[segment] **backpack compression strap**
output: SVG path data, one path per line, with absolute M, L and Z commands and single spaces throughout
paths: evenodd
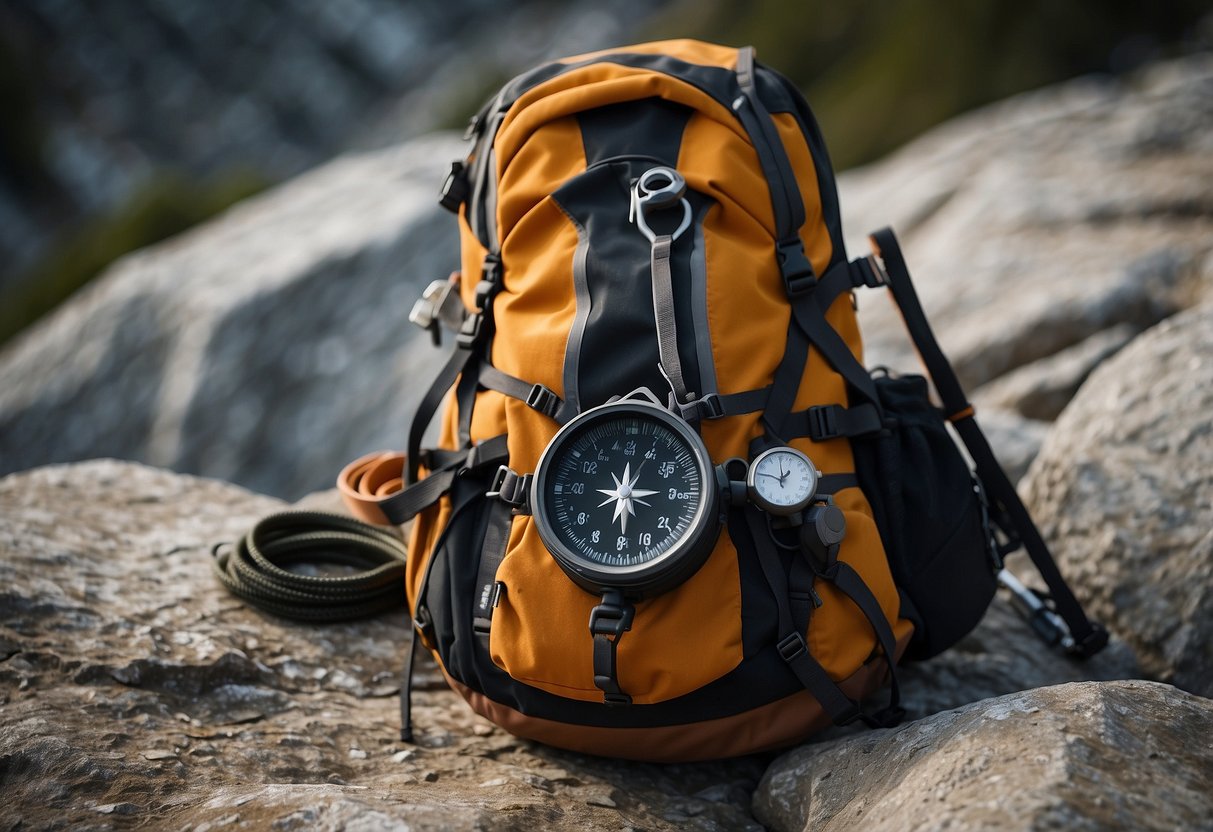
M 1009 479 L 998 462 L 974 417 L 974 408 L 967 400 L 959 380 L 938 344 L 923 311 L 895 235 L 888 227 L 869 235 L 873 248 L 884 264 L 883 274 L 878 274 L 874 263 L 860 261 L 862 272 L 872 272 L 877 279 L 863 282 L 873 285 L 886 282 L 908 330 L 943 404 L 945 413 L 961 438 L 974 461 L 978 475 L 990 496 L 1005 513 L 1032 561 L 1048 587 L 1057 612 L 1066 623 L 1073 641 L 1068 651 L 1080 658 L 1087 658 L 1100 651 L 1107 644 L 1108 634 L 1102 626 L 1089 620 L 1061 574 L 1052 555 Z

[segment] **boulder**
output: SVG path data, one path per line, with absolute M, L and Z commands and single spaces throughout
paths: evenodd
M 1129 342 L 1138 333 L 1131 324 L 1121 324 L 1090 337 L 1078 344 L 1053 355 L 1022 366 L 977 389 L 972 395 L 973 403 L 985 414 L 990 407 L 1012 410 L 1026 418 L 1048 422 L 1055 420 L 1094 368 Z
M 283 509 L 284 503 L 234 486 L 113 460 L 44 468 L 0 480 L 0 779 L 4 784 L 0 828 L 97 828 L 140 824 L 169 829 L 473 829 L 761 829 L 749 814 L 749 801 L 767 760 L 755 757 L 708 764 L 661 766 L 610 761 L 559 751 L 514 738 L 472 714 L 427 659 L 415 679 L 416 746 L 399 742 L 397 695 L 407 621 L 403 611 L 364 621 L 330 626 L 301 625 L 261 615 L 227 594 L 211 573 L 211 546 L 240 536 L 259 516 Z
M 1213 730 L 1213 702 L 1150 681 L 1072 683 L 986 700 L 890 730 L 875 731 L 831 743 L 801 747 L 776 760 L 768 770 L 754 798 L 755 816 L 774 831 L 833 830 L 1011 829 L 1139 829 L 1162 830 L 1206 828 L 1213 809 L 1213 747 L 1205 740 Z
M 439 134 L 388 150 L 341 159 L 241 205 L 219 219 L 164 244 L 133 254 L 0 355 L 0 473 L 96 456 L 121 457 L 236 482 L 263 492 L 295 497 L 332 483 L 343 464 L 365 452 L 403 444 L 409 415 L 445 355 L 429 346 L 429 336 L 406 321 L 412 304 L 425 284 L 457 267 L 455 223 L 435 202 L 444 167 L 466 150 L 457 137 Z
M 925 309 L 942 344 L 968 390 L 1123 324 L 1141 330 L 1197 301 L 1213 280 L 1213 193 L 1207 186 L 1213 175 L 1213 54 L 1153 66 L 1128 79 L 1084 78 L 1018 96 L 958 118 L 934 129 L 881 162 L 840 176 L 840 198 L 852 257 L 869 251 L 863 235 L 886 224 L 897 229 Z M 860 293 L 861 316 L 869 362 L 913 369 L 917 367 L 891 303 Z
M 1206 305 L 1172 318 L 1141 336 L 1094 372 L 1058 420 L 1023 483 L 1027 502 L 1071 582 L 1091 613 L 1130 644 L 1149 673 L 1196 693 L 1213 697 L 1213 305 Z

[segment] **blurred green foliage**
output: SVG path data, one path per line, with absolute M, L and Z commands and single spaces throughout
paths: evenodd
M 174 173 L 165 172 L 153 177 L 117 211 L 85 222 L 75 229 L 62 235 L 50 253 L 34 266 L 17 287 L 6 292 L 4 302 L 0 307 L 0 344 L 55 307 L 115 260 L 124 254 L 170 237 L 220 212 L 231 205 L 268 187 L 269 181 L 255 173 L 240 170 L 204 182 L 192 181 Z
M 1013 94 L 1086 73 L 1119 73 L 1186 47 L 1207 46 L 1205 27 L 1213 7 L 1207 0 L 1170 0 L 1153 4 L 1130 0 L 871 0 L 698 0 L 679 3 L 652 25 L 647 35 L 655 39 L 691 37 L 733 45 L 754 44 L 761 61 L 788 76 L 805 94 L 823 129 L 835 167 L 844 168 L 872 161 L 950 116 Z

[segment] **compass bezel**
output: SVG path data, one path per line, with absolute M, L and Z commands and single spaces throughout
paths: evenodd
M 685 421 L 659 405 L 644 400 L 624 399 L 594 407 L 577 416 L 558 431 L 541 455 L 532 481 L 530 501 L 534 523 L 543 543 L 556 562 L 575 583 L 590 592 L 600 594 L 610 589 L 619 589 L 632 598 L 653 597 L 681 584 L 701 567 L 714 547 L 722 525 L 717 510 L 719 499 L 715 470 L 703 440 Z M 649 560 L 623 566 L 609 565 L 588 559 L 565 544 L 547 499 L 547 484 L 572 441 L 597 424 L 630 416 L 661 423 L 681 439 L 692 454 L 701 483 L 699 503 L 687 528 L 668 550 Z

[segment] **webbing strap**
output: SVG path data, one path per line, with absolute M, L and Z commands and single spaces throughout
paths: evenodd
M 473 613 L 473 631 L 487 641 L 500 590 L 496 578 L 496 573 L 505 556 L 513 517 L 512 506 L 500 501 L 494 501 L 489 512 L 477 575 L 475 606 Z
M 892 296 L 947 413 L 975 463 L 978 475 L 987 492 L 1009 519 L 1015 532 L 1051 593 L 1057 612 L 1065 622 L 1075 643 L 1071 651 L 1082 659 L 1094 655 L 1107 644 L 1107 632 L 1103 627 L 1089 620 L 1061 574 L 1049 550 L 1012 484 L 999 464 L 975 419 L 972 406 L 968 403 L 959 380 L 939 346 L 925 316 L 896 238 L 891 229 L 885 228 L 871 234 L 873 249 L 883 262 Z
M 421 444 L 424 433 L 449 389 L 474 358 L 474 350 L 459 345 L 454 351 L 433 382 L 419 404 L 409 429 L 407 448 L 406 486 L 417 482 L 419 473 Z
M 890 727 L 900 721 L 905 714 L 900 705 L 900 691 L 896 660 L 896 642 L 891 627 L 874 595 L 858 573 L 847 563 L 835 560 L 821 577 L 829 581 L 858 607 L 870 624 L 886 659 L 890 675 L 890 697 L 888 705 L 876 714 L 863 716 L 863 720 L 874 727 Z
M 860 716 L 860 707 L 843 692 L 809 651 L 803 635 L 796 628 L 791 608 L 788 578 L 760 511 L 755 506 L 747 506 L 743 510 L 760 566 L 776 601 L 779 639 L 777 647 L 781 656 L 802 684 L 818 701 L 836 725 L 848 724 Z
M 338 480 L 338 487 L 348 508 L 371 522 L 404 523 L 435 502 L 449 490 L 460 471 L 499 465 L 508 458 L 507 437 L 500 435 L 459 452 L 443 452 L 445 465 L 418 482 L 393 491 L 401 482 L 399 475 L 405 461 L 399 453 L 372 454 L 346 466 Z M 368 494 L 368 487 L 394 472 L 396 477 L 387 481 L 384 487 Z M 380 515 L 381 520 L 368 512 Z
M 545 385 L 538 383 L 532 383 L 503 372 L 486 361 L 481 361 L 478 371 L 478 380 L 481 387 L 499 392 L 524 402 L 530 407 L 563 425 L 574 415 L 572 408 L 552 390 Z
M 690 400 L 678 351 L 671 263 L 672 235 L 658 235 L 651 242 L 651 257 L 652 290 L 660 361 L 678 403 L 684 403 Z
M 881 414 L 871 403 L 863 403 L 849 408 L 838 405 L 815 406 L 789 414 L 784 423 L 784 431 L 787 437 L 799 437 L 806 436 L 817 442 L 842 437 L 850 438 L 878 432 L 885 427 Z
M 771 115 L 761 100 L 756 87 L 755 53 L 753 47 L 745 46 L 738 50 L 736 77 L 744 99 L 735 103 L 734 109 L 754 144 L 770 190 L 776 225 L 776 238 L 779 243 L 796 237 L 805 221 L 805 211 L 793 170 Z
M 793 319 L 834 370 L 844 377 L 848 384 L 879 409 L 880 403 L 873 380 L 838 333 L 826 320 L 825 309 L 813 291 L 791 299 Z
M 768 433 L 780 441 L 797 436 L 812 436 L 810 419 L 815 418 L 807 411 L 794 414 L 792 409 L 802 378 L 810 342 L 820 351 L 830 365 L 867 398 L 880 419 L 879 405 L 871 379 L 850 350 L 825 319 L 825 314 L 841 294 L 852 289 L 854 282 L 849 264 L 845 260 L 827 271 L 812 290 L 789 298 L 793 312 L 789 326 L 784 355 L 776 369 L 763 419 Z

